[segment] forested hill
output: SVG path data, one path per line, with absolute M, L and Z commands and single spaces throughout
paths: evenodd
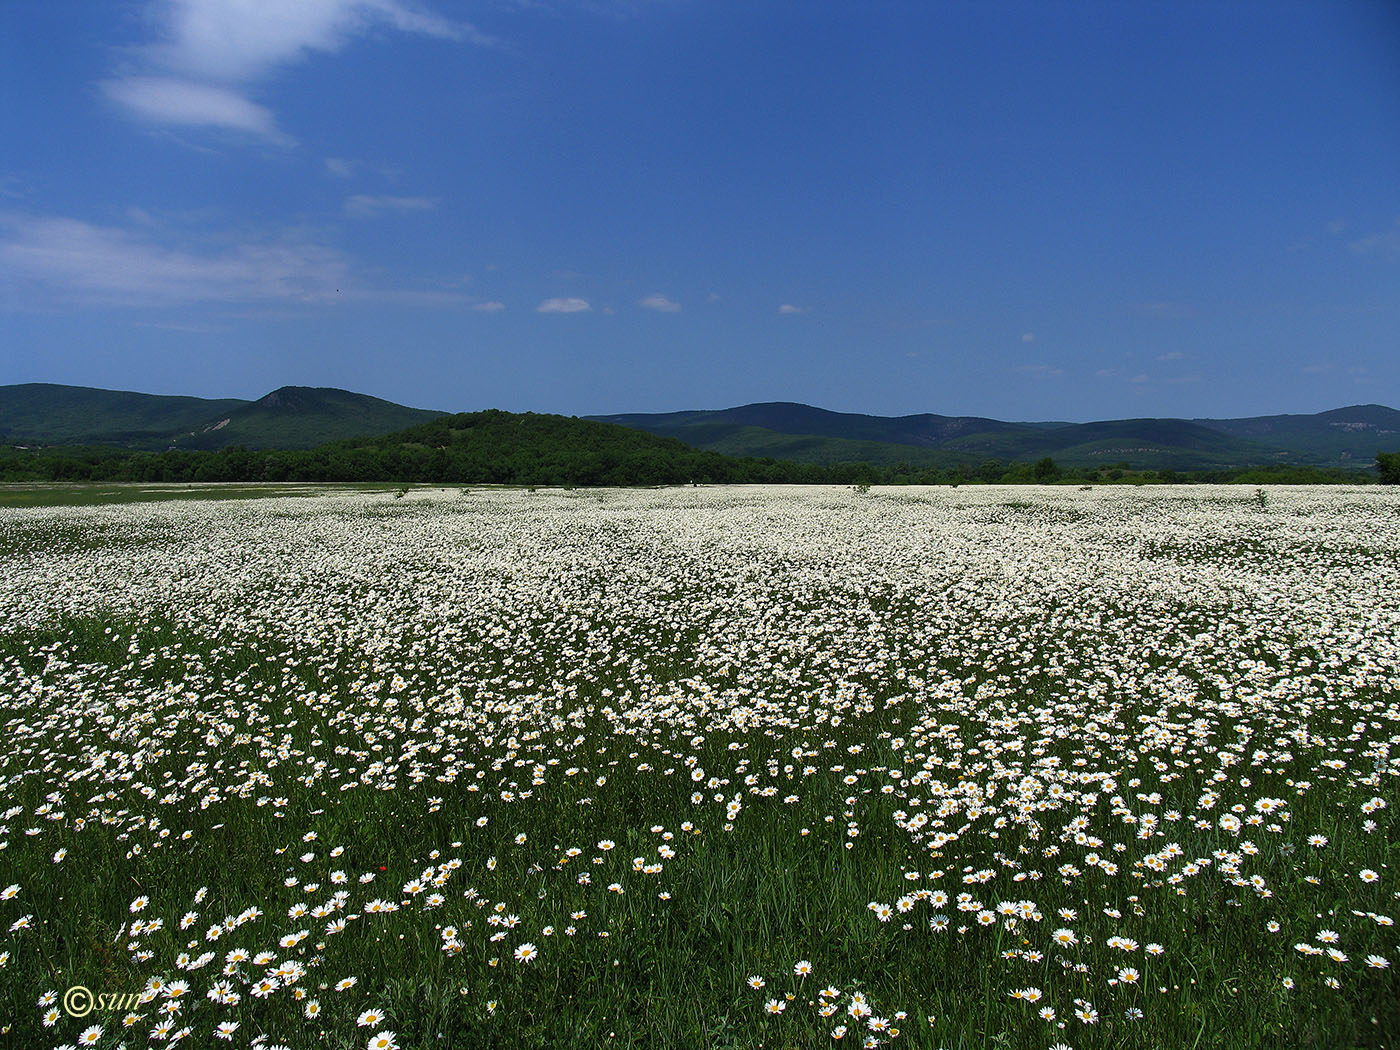
M 676 483 L 694 480 L 745 480 L 744 461 L 691 447 L 678 440 L 630 428 L 559 415 L 487 410 L 446 416 L 389 435 L 336 442 L 316 450 L 335 471 L 350 463 L 377 462 L 388 476 L 418 475 L 422 480 L 458 479 L 484 482 L 603 485 Z

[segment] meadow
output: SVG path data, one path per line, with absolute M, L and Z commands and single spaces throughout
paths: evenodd
M 1400 837 L 1400 491 L 1384 488 L 985 488 L 732 487 L 637 490 L 354 491 L 0 509 L 0 1045 L 23 1047 L 681 1047 L 1160 1048 L 1391 1047 L 1400 1043 Z

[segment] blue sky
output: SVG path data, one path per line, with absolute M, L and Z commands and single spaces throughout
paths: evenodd
M 1307 412 L 1372 401 L 1400 407 L 1400 6 L 1385 0 L 1080 0 L 859 0 L 112 0 L 7 0 L 0 20 L 0 383 L 41 381 L 206 396 L 256 397 L 283 384 L 341 386 L 418 407 L 592 413 L 714 408 L 775 399 L 884 415 L 923 412 L 1066 420 Z

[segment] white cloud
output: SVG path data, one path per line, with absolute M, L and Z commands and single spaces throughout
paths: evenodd
M 128 75 L 103 82 L 103 91 L 139 119 L 176 124 L 216 127 L 251 133 L 280 144 L 291 144 L 291 139 L 278 130 L 271 111 L 245 97 L 248 87 L 280 67 L 303 59 L 313 52 L 336 51 L 355 36 L 379 27 L 490 46 L 499 43 L 468 24 L 443 18 L 407 0 L 301 0 L 276 4 L 260 0 L 150 0 L 151 21 L 159 28 L 160 41 L 137 50 L 145 68 L 141 75 Z
M 349 261 L 336 250 L 294 231 L 277 237 L 177 246 L 159 242 L 149 233 L 99 226 L 68 218 L 0 216 L 0 274 L 57 300 L 92 304 L 133 305 L 209 302 L 328 302 L 348 283 Z
M 681 311 L 681 305 L 663 294 L 655 293 L 640 300 L 639 305 L 647 309 L 659 312 L 668 312 L 672 313 Z
M 502 311 L 506 309 L 505 304 L 499 301 L 487 301 L 478 303 L 472 305 L 471 309 L 475 311 L 492 313 Z
M 226 88 L 166 77 L 130 77 L 122 79 L 102 81 L 100 87 L 109 99 L 126 108 L 134 117 L 155 123 L 215 127 L 250 134 L 280 145 L 293 145 L 295 141 L 278 129 L 272 111 Z
M 1021 336 L 1021 341 L 1026 344 L 1034 342 L 1035 338 L 1035 334 L 1032 332 L 1024 332 Z
M 537 308 L 537 312 L 552 314 L 565 314 L 590 311 L 592 309 L 589 303 L 581 298 L 571 297 L 569 298 L 552 298 L 541 302 Z
M 436 198 L 354 195 L 346 198 L 343 208 L 347 214 L 356 217 L 372 217 L 391 212 L 415 212 L 435 209 L 438 202 Z
M 355 162 L 343 158 L 335 157 L 325 157 L 324 162 L 327 173 L 332 176 L 339 178 L 347 178 L 353 175 L 355 168 Z
M 245 82 L 267 75 L 273 68 L 303 59 L 311 51 L 336 51 L 353 37 L 383 24 L 400 31 L 446 39 L 494 43 L 470 25 L 442 18 L 418 6 L 398 0 L 305 0 L 276 4 L 258 0 L 154 0 L 155 19 L 162 28 L 162 40 L 145 51 L 158 66 L 221 82 Z
M 778 307 L 778 313 L 784 315 L 792 315 L 801 314 L 807 312 L 805 308 L 799 307 L 785 302 Z
M 1349 246 L 1352 252 L 1359 255 L 1386 258 L 1400 258 L 1400 219 L 1392 229 L 1367 236 L 1351 242 Z

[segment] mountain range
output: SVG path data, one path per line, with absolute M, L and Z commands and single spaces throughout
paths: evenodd
M 993 459 L 1014 462 L 1050 457 L 1062 465 L 1100 467 L 1123 462 L 1145 469 L 1205 470 L 1276 464 L 1369 467 L 1378 451 L 1400 447 L 1400 411 L 1379 405 L 1360 405 L 1307 415 L 1281 415 L 1226 419 L 1137 418 L 1083 423 L 1055 422 L 1010 422 L 981 417 L 924 414 L 890 417 L 834 412 L 796 403 L 775 402 L 715 411 L 589 416 L 595 420 L 639 428 L 706 450 L 818 463 L 850 462 L 944 468 Z
M 772 402 L 711 411 L 589 416 L 585 419 L 637 429 L 707 451 L 821 464 L 862 462 L 882 466 L 946 468 L 992 460 L 1024 462 L 1050 457 L 1063 466 L 1107 467 L 1125 462 L 1138 469 L 1208 470 L 1279 464 L 1361 468 L 1371 466 L 1378 451 L 1400 448 L 1400 411 L 1379 405 L 1358 405 L 1319 413 L 1222 419 L 1127 419 L 1092 422 L 1010 422 L 981 417 L 925 414 L 891 417 L 836 412 L 796 403 Z M 13 445 L 97 445 L 139 450 L 210 450 L 240 445 L 254 449 L 309 449 L 330 441 L 379 436 L 422 424 L 448 413 L 407 407 L 370 396 L 332 388 L 282 387 L 255 401 L 158 395 L 52 384 L 0 385 L 0 442 Z

